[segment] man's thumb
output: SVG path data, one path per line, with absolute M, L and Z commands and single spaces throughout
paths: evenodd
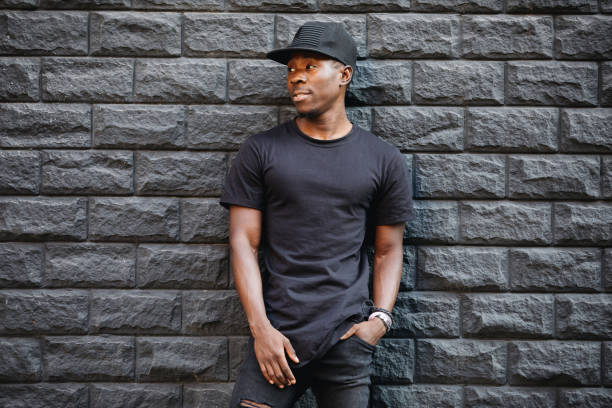
M 299 363 L 299 360 L 293 348 L 289 339 L 285 337 L 284 342 L 286 351 L 289 356 L 295 363 Z

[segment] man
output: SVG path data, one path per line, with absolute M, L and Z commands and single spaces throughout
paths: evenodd
M 268 58 L 287 65 L 287 87 L 298 113 L 297 117 L 261 133 L 252 135 L 242 144 L 226 179 L 220 203 L 229 210 L 230 255 L 236 287 L 251 330 L 246 358 L 241 367 L 231 400 L 231 407 L 290 407 L 311 386 L 320 407 L 368 407 L 372 352 L 391 324 L 391 311 L 397 295 L 402 267 L 402 241 L 405 222 L 413 217 L 411 182 L 406 161 L 397 149 L 347 120 L 344 102 L 346 88 L 352 79 L 356 61 L 355 42 L 340 23 L 306 22 L 297 32 L 290 46 L 269 52 Z M 368 288 L 369 268 L 365 245 L 374 233 L 373 302 L 369 299 Z M 262 242 L 265 268 L 259 269 L 257 255 Z

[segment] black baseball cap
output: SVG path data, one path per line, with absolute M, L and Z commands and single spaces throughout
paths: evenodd
M 267 53 L 266 57 L 275 61 L 286 65 L 291 58 L 292 51 L 311 51 L 320 53 L 337 60 L 352 67 L 356 71 L 356 62 L 357 52 L 355 42 L 342 23 L 336 22 L 330 22 L 308 21 L 301 26 L 296 33 L 291 44 L 287 47 L 274 50 Z

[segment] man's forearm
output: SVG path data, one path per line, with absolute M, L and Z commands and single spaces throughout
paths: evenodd
M 401 243 L 383 251 L 377 251 L 374 256 L 373 275 L 373 299 L 374 305 L 391 311 L 395 303 L 399 289 L 399 286 L 401 278 L 403 257 L 403 249 Z

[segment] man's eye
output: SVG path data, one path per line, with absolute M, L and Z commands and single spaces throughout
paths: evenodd
M 313 67 L 315 66 L 311 64 L 307 64 L 306 66 L 307 68 L 309 67 Z

